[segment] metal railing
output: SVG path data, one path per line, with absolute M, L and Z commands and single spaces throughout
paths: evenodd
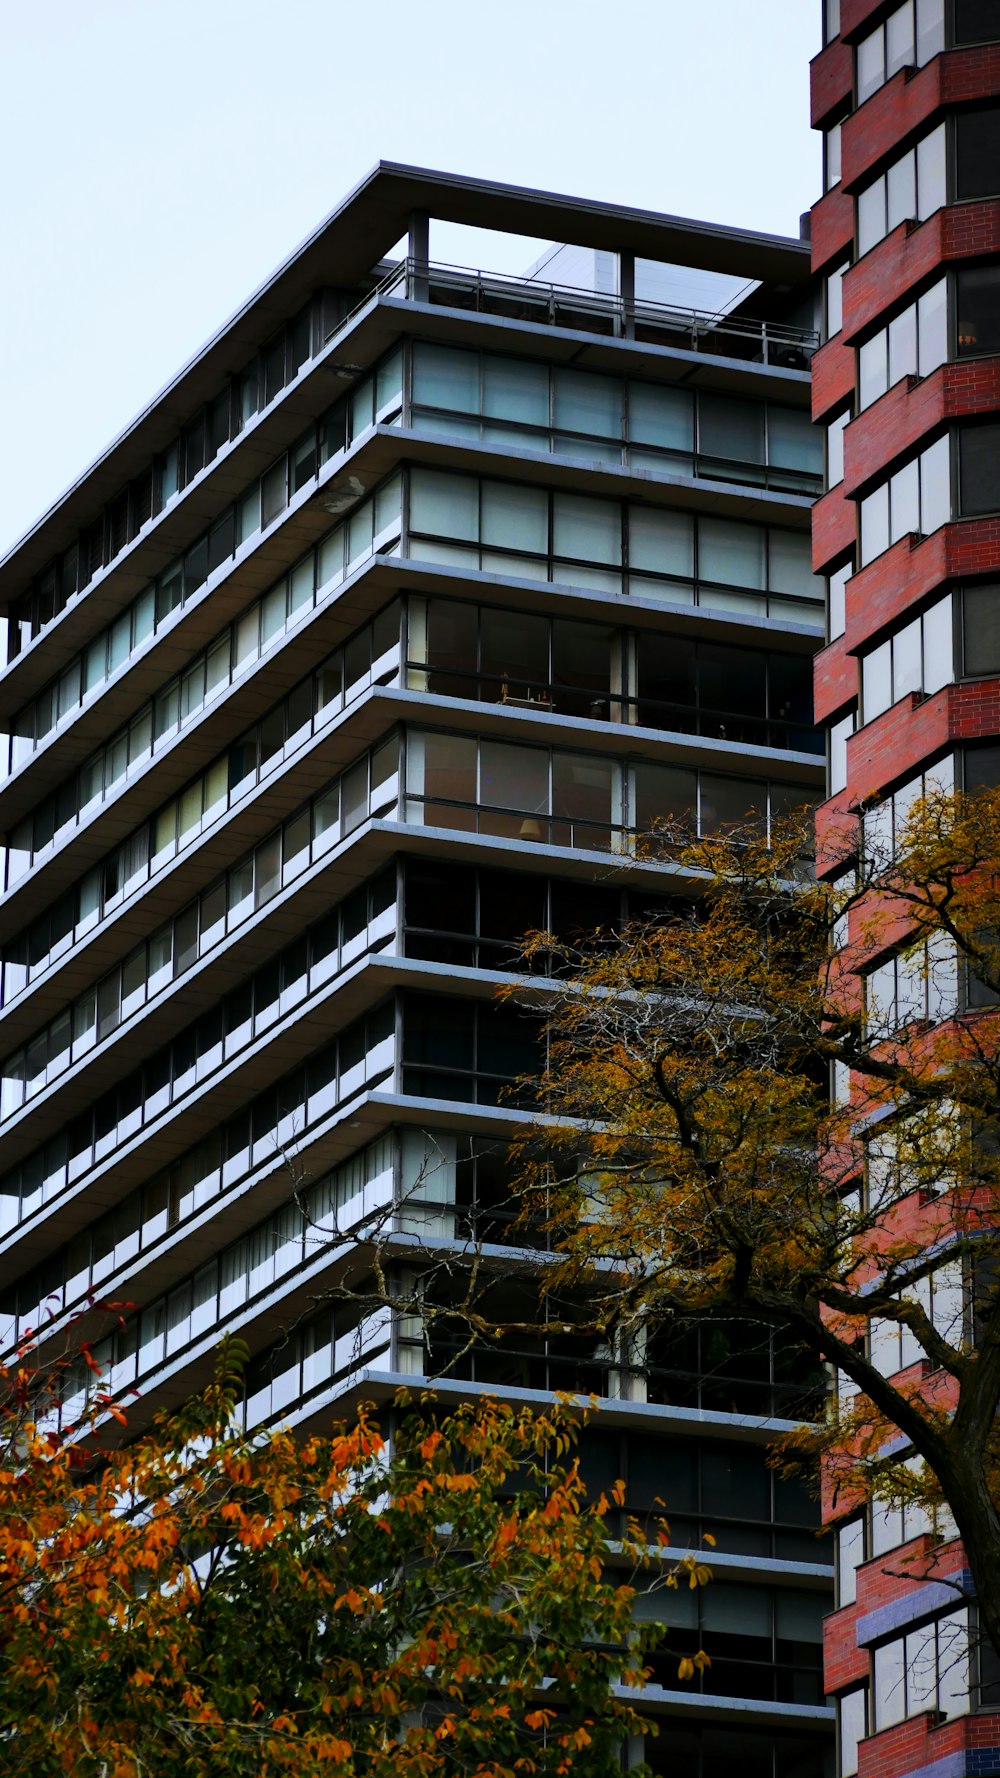
M 687 350 L 805 371 L 820 341 L 818 332 L 781 323 L 678 307 L 642 300 L 627 302 L 619 295 L 542 282 L 517 276 L 406 258 L 376 287 L 371 296 L 391 296 L 562 327 L 680 347 Z

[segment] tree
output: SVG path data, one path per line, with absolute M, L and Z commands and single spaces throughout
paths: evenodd
M 806 831 L 795 821 L 766 839 L 752 829 L 700 841 L 667 829 L 654 838 L 692 894 L 674 913 L 574 949 L 536 933 L 526 948 L 531 967 L 548 954 L 557 980 L 544 1004 L 548 1063 L 534 1095 L 544 1125 L 522 1140 L 523 1216 L 546 1216 L 560 1255 L 557 1282 L 589 1302 L 593 1324 L 648 1352 L 694 1321 L 732 1329 L 784 1329 L 837 1370 L 841 1401 L 791 1443 L 800 1452 L 825 1452 L 826 1481 L 842 1511 L 867 1498 L 910 1499 L 938 1512 L 937 1529 L 916 1547 L 912 1576 L 939 1572 L 939 1549 L 958 1526 L 975 1583 L 982 1626 L 1000 1652 L 1000 886 L 1000 791 L 952 795 L 932 789 L 890 828 L 884 807 L 823 834 L 820 882 L 801 865 Z
M 390 1447 L 369 1412 L 321 1437 L 296 1438 L 286 1430 L 243 1434 L 233 1417 L 243 1355 L 223 1346 L 214 1387 L 128 1445 L 102 1448 L 94 1437 L 100 1423 L 127 1418 L 106 1394 L 93 1399 L 91 1421 L 63 1436 L 46 1428 L 48 1399 L 59 1387 L 58 1369 L 42 1378 L 27 1353 L 4 1381 L 0 1438 L 0 1737 L 3 1771 L 38 1778 L 70 1771 L 82 1778 L 271 1778 L 271 1774 L 429 1778 L 471 1773 L 480 1778 L 554 1778 L 582 1759 L 589 1775 L 618 1773 L 620 1739 L 642 1727 L 626 1689 L 642 1682 L 645 1635 L 631 1621 L 635 1585 L 608 1579 L 608 1563 L 641 1559 L 637 1538 L 612 1552 L 605 1529 L 606 1500 L 587 1504 L 573 1453 L 575 1425 L 562 1407 L 535 1417 L 489 1403 L 448 1412 L 404 1403 Z M 659 1560 L 652 1584 L 697 1586 L 708 1576 L 697 1563 Z

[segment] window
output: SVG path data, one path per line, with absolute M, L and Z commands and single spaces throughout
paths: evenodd
M 824 44 L 831 44 L 840 33 L 840 0 L 823 0 Z
M 846 586 L 853 573 L 853 563 L 848 561 L 832 572 L 827 581 L 827 605 L 828 615 L 827 638 L 831 641 L 844 634 L 846 622 Z
M 837 1700 L 837 1718 L 839 1750 L 839 1770 L 843 1778 L 851 1778 L 858 1772 L 859 1756 L 859 1744 L 867 1734 L 868 1695 L 866 1686 L 861 1686 L 840 1696 Z
M 929 696 L 954 680 L 953 603 L 950 593 L 862 658 L 863 720 L 866 724 L 908 694 L 919 693 Z
M 924 221 L 947 201 L 946 127 L 943 123 L 919 142 L 857 196 L 857 239 L 859 256 L 863 255 L 903 222 L 912 219 Z
M 866 1560 L 866 1525 L 864 1517 L 849 1520 L 838 1525 L 836 1535 L 836 1608 L 840 1609 L 855 1602 L 857 1597 L 857 1570 Z
M 955 274 L 956 348 L 959 357 L 1000 352 L 1000 264 L 958 269 Z
M 840 332 L 843 324 L 843 299 L 842 282 L 845 274 L 851 268 L 849 260 L 826 277 L 825 284 L 826 336 L 828 340 Z
M 995 0 L 953 0 L 954 10 L 954 42 L 956 46 L 997 40 L 1000 34 Z
M 958 1005 L 958 968 L 954 944 L 947 934 L 936 932 L 929 939 L 894 954 L 865 976 L 865 1025 L 869 1039 L 877 1042 L 894 1034 L 911 1022 L 938 1022 L 954 1015 Z
M 955 200 L 962 201 L 990 197 L 1000 192 L 1000 107 L 974 111 L 960 111 L 954 119 L 955 137 Z
M 914 802 L 920 797 L 952 794 L 955 787 L 955 769 L 953 756 L 948 756 L 924 773 L 902 785 L 877 805 L 864 811 L 862 828 L 864 856 L 867 874 L 873 875 L 889 867 L 893 862 Z
M 841 141 L 842 124 L 838 122 L 828 128 L 824 133 L 823 144 L 824 164 L 824 190 L 828 191 L 840 182 L 842 174 Z
M 811 571 L 809 533 L 574 495 L 418 468 L 410 471 L 409 555 L 420 560 L 445 561 L 521 578 L 544 579 L 634 595 L 667 603 L 777 616 L 813 626 L 815 617 L 793 603 L 795 599 L 817 601 L 820 588 Z
M 857 45 L 857 104 L 861 105 L 904 67 L 923 66 L 945 48 L 945 0 L 906 0 Z
M 860 554 L 862 567 L 909 533 L 928 535 L 951 519 L 951 456 L 949 439 L 946 435 L 900 469 L 888 480 L 860 502 Z
M 905 376 L 927 376 L 948 359 L 948 329 L 947 280 L 941 279 L 915 303 L 910 305 L 885 328 L 860 347 L 858 369 L 859 404 L 862 411 Z
M 632 465 L 690 475 L 695 474 L 812 491 L 820 469 L 807 411 L 782 405 L 631 381 L 560 367 L 418 342 L 414 346 L 412 385 L 413 425 L 420 430 L 563 454 L 577 454 L 620 465 L 624 449 Z
M 844 473 L 844 435 L 852 416 L 849 409 L 835 418 L 827 427 L 827 465 L 826 486 L 829 490 L 843 480 Z
M 961 633 L 961 670 L 964 677 L 1000 675 L 1000 586 L 995 582 L 965 587 L 959 594 Z
M 965 1608 L 945 1615 L 873 1650 L 872 1660 L 874 1727 L 878 1732 L 915 1714 L 932 1711 L 950 1719 L 970 1709 L 969 1614 Z
M 830 794 L 835 794 L 847 787 L 847 744 L 857 724 L 853 709 L 849 714 L 843 717 L 831 726 L 829 733 L 829 766 L 828 773 Z
M 970 425 L 959 428 L 959 511 L 963 517 L 992 513 L 1000 509 L 1000 422 L 974 426 Z

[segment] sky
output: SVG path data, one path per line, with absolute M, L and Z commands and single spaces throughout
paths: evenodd
M 808 128 L 808 63 L 819 47 L 819 0 L 477 0 L 55 0 L 5 0 L 0 68 L 0 215 L 4 248 L 0 300 L 5 366 L 0 444 L 0 553 L 5 551 L 380 158 L 777 233 L 798 235 L 800 215 L 820 193 L 819 139 Z M 525 244 L 453 229 L 432 235 L 432 257 L 497 270 L 521 270 Z

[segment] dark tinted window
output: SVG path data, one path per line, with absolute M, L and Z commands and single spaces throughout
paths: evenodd
M 967 792 L 972 792 L 978 789 L 1000 786 L 1000 745 L 966 750 L 964 754 L 964 787 Z
M 995 195 L 1000 189 L 1000 108 L 960 114 L 955 119 L 956 147 L 955 196 L 959 201 Z
M 982 426 L 962 428 L 960 435 L 960 511 L 963 516 L 990 513 L 1000 508 L 1000 424 L 995 423 Z
M 956 276 L 957 351 L 960 356 L 1000 351 L 1000 265 L 960 269 Z
M 1000 584 L 990 583 L 985 585 L 964 588 L 962 599 L 963 673 L 970 676 L 1000 673 Z
M 959 45 L 1000 39 L 1000 14 L 995 0 L 954 0 L 954 43 Z

